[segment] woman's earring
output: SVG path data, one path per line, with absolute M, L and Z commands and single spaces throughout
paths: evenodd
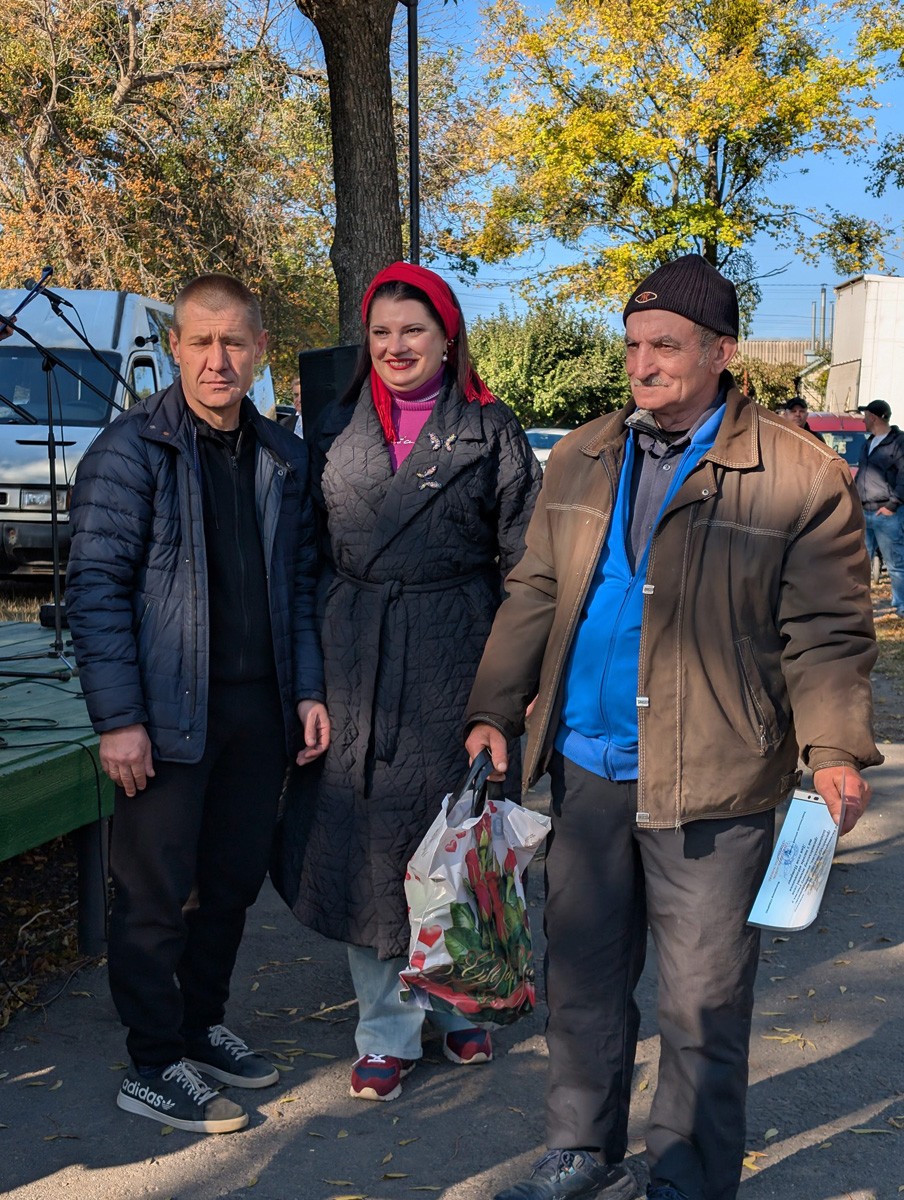
M 441 360 L 443 364 L 447 363 L 448 359 L 448 352 L 444 351 L 442 355 L 442 359 Z

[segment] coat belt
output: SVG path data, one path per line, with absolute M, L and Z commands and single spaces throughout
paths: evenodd
M 389 641 L 387 630 L 392 620 L 392 644 L 404 647 L 407 642 L 407 612 L 398 602 L 404 595 L 445 591 L 486 575 L 491 568 L 485 567 L 467 573 L 427 583 L 411 584 L 396 580 L 388 580 L 380 583 L 359 578 L 337 569 L 336 574 L 342 581 L 379 597 L 371 619 L 363 630 L 360 645 L 361 683 L 358 710 L 358 731 L 353 747 L 354 764 L 352 781 L 356 794 L 368 798 L 372 787 L 374 762 L 377 756 L 375 725 L 375 707 L 383 651 Z M 397 683 L 387 701 L 388 738 L 385 746 L 379 747 L 381 760 L 391 762 L 397 750 L 404 671 L 397 671 Z

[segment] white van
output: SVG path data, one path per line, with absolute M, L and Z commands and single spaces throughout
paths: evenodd
M 17 329 L 24 331 L 102 393 L 98 395 L 59 365 L 45 373 L 42 353 L 17 332 L 0 343 L 0 394 L 37 419 L 37 425 L 26 421 L 0 399 L 0 576 L 17 577 L 52 572 L 50 472 L 47 446 L 48 418 L 46 379 L 50 375 L 54 436 L 57 443 L 55 466 L 61 563 L 65 564 L 69 548 L 68 513 L 69 490 L 78 461 L 97 435 L 120 411 L 134 402 L 129 392 L 54 312 L 47 298 L 39 294 L 17 316 Z M 54 289 L 53 295 L 71 304 L 62 311 L 141 399 L 171 384 L 178 373 L 168 345 L 173 306 L 132 293 L 89 290 Z M 275 402 L 269 368 L 260 372 L 251 394 L 257 408 L 266 413 Z M 0 315 L 9 315 L 26 296 L 23 290 L 0 290 Z

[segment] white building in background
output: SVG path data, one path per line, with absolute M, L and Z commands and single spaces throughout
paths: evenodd
M 904 278 L 869 274 L 853 278 L 835 288 L 835 311 L 831 358 L 826 395 L 826 408 L 833 413 L 848 412 L 875 399 L 887 400 L 892 409 L 892 420 L 898 425 L 904 424 Z

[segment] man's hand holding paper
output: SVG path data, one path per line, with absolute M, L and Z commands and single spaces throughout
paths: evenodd
M 866 809 L 872 797 L 872 788 L 854 767 L 847 765 L 835 765 L 816 770 L 813 775 L 814 788 L 824 800 L 837 825 L 840 821 L 839 836 L 843 836 L 851 831 Z

